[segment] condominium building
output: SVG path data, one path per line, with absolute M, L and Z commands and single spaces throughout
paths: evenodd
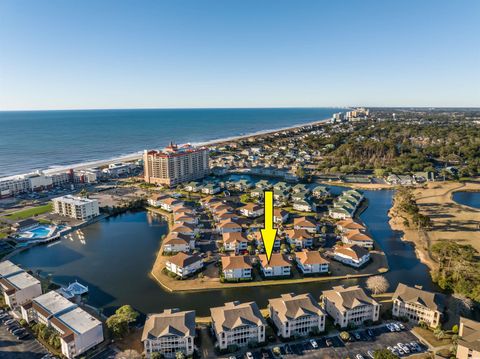
M 189 255 L 181 252 L 169 258 L 166 262 L 166 269 L 182 278 L 184 278 L 194 274 L 203 268 L 203 261 L 201 257 L 197 254 Z
M 304 250 L 301 252 L 297 252 L 295 258 L 297 264 L 300 270 L 304 274 L 310 274 L 327 273 L 329 270 L 329 262 L 321 256 L 318 251 L 312 251 Z
M 223 233 L 222 237 L 223 241 L 223 244 L 225 251 L 233 251 L 236 253 L 238 253 L 246 250 L 248 245 L 248 241 L 246 237 L 240 232 L 233 232 L 229 233 Z
M 158 184 L 169 186 L 174 186 L 181 183 L 202 178 L 209 174 L 209 160 L 208 149 L 204 147 L 199 148 L 188 145 L 178 146 L 172 143 L 162 151 L 150 150 L 145 150 L 143 155 L 144 165 L 144 174 L 145 182 L 149 183 Z
M 330 290 L 324 291 L 322 296 L 323 306 L 326 311 L 334 320 L 334 324 L 338 324 L 342 328 L 346 328 L 349 324 L 356 325 L 360 325 L 367 321 L 376 322 L 379 318 L 380 308 L 380 304 L 366 294 L 364 290 L 358 286 L 354 286 L 346 288 L 342 286 L 337 286 Z
M 267 324 L 255 302 L 241 303 L 237 301 L 227 303 L 221 307 L 215 307 L 210 309 L 212 321 L 212 327 L 218 342 L 219 349 L 227 349 L 230 345 L 245 346 L 251 343 L 260 343 L 265 341 L 265 329 Z
M 71 302 L 55 291 L 51 291 L 41 295 L 22 305 L 21 312 L 23 319 L 30 323 L 33 322 L 41 323 L 53 329 L 59 335 L 61 346 L 61 351 L 64 356 L 68 358 L 74 358 L 84 353 L 104 340 L 102 323 L 77 305 Z
M 7 260 L 0 263 L 0 289 L 4 296 L 6 304 L 12 309 L 16 308 L 36 297 L 42 294 L 40 281 L 38 280 L 10 261 Z
M 95 199 L 91 199 L 69 195 L 59 197 L 52 199 L 53 203 L 54 213 L 58 214 L 62 216 L 68 217 L 80 220 L 89 220 L 99 215 L 99 202 Z
M 355 268 L 359 268 L 365 264 L 370 260 L 370 254 L 367 249 L 354 244 L 355 245 L 347 244 L 342 245 L 335 245 L 333 253 L 333 258 L 338 261 Z
M 260 266 L 262 273 L 265 277 L 285 277 L 291 275 L 291 264 L 288 259 L 286 255 L 278 253 L 272 253 L 269 262 L 265 254 L 261 254 L 258 256 L 260 261 Z
M 312 332 L 323 332 L 325 329 L 325 322 L 326 314 L 320 306 L 309 293 L 297 295 L 291 293 L 284 294 L 279 298 L 270 299 L 268 309 L 269 309 L 270 317 L 278 330 L 278 334 L 284 338 L 289 338 L 292 336 L 305 336 Z
M 221 258 L 222 270 L 225 280 L 246 280 L 252 278 L 252 267 L 251 260 L 249 256 L 222 256 Z
M 160 353 L 163 357 L 170 358 L 175 358 L 177 353 L 181 352 L 186 356 L 193 356 L 194 348 L 194 340 L 196 331 L 195 318 L 195 311 L 180 311 L 177 309 L 168 309 L 159 314 L 149 314 L 145 323 L 142 336 L 142 341 L 144 345 L 145 355 L 147 359 L 151 358 L 153 353 Z
M 456 359 L 471 359 L 480 358 L 480 322 L 465 318 L 461 317 L 460 316 L 459 337 L 457 344 Z
M 445 298 L 443 294 L 429 292 L 424 290 L 420 287 L 410 287 L 402 283 L 399 283 L 393 296 L 393 307 L 392 312 L 393 316 L 407 318 L 411 321 L 417 323 L 421 321 L 424 322 L 431 327 L 436 328 L 440 323 L 441 318 L 443 314 Z

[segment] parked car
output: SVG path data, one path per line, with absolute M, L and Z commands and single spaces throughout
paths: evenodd
M 369 350 L 368 352 L 367 350 L 367 354 L 370 358 L 374 359 L 374 353 L 373 352 Z
M 361 354 L 357 354 L 355 358 L 358 359 L 364 359 L 364 358 Z
M 325 344 L 326 342 L 327 347 L 331 347 L 333 344 L 332 340 L 330 338 L 326 338 L 328 339 L 325 339 Z
M 254 359 L 254 357 L 252 353 L 251 352 L 247 352 L 246 354 L 246 358 L 249 359 Z
M 368 329 L 367 332 L 368 335 L 373 338 L 375 336 L 373 331 L 370 329 Z
M 398 343 L 397 346 L 401 349 L 407 354 L 411 353 L 410 352 L 409 348 L 405 345 L 402 343 Z
M 29 333 L 28 332 L 24 332 L 24 333 L 17 335 L 16 338 L 18 340 L 23 340 L 28 338 L 29 337 Z
M 394 332 L 396 331 L 394 326 L 391 324 L 389 323 L 385 326 L 388 328 L 390 332 Z
M 318 348 L 318 344 L 314 339 L 310 339 L 310 343 L 313 348 L 316 349 Z
M 356 333 L 353 333 L 353 337 L 354 336 L 356 340 L 361 340 L 361 337 L 359 333 L 358 332 L 354 332 Z
M 398 322 L 397 324 L 400 328 L 401 330 L 405 330 L 405 327 L 402 323 Z
M 7 320 L 4 324 L 8 326 L 9 325 L 16 322 L 16 320 L 14 319 L 9 319 L 11 320 Z
M 400 332 L 401 330 L 400 326 L 398 324 L 394 323 L 390 324 L 394 327 L 395 331 Z

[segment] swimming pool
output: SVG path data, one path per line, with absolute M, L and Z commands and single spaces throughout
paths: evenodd
M 51 225 L 38 225 L 38 226 L 27 231 L 23 232 L 19 234 L 21 238 L 32 239 L 42 239 L 50 237 L 58 227 Z

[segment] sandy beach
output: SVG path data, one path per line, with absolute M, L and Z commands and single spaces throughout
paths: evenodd
M 430 217 L 433 223 L 432 229 L 427 231 L 421 231 L 405 227 L 401 214 L 395 204 L 390 211 L 391 218 L 390 223 L 393 229 L 404 232 L 404 240 L 415 243 L 417 255 L 421 261 L 433 269 L 437 265 L 431 258 L 429 252 L 429 248 L 436 242 L 440 240 L 450 240 L 462 244 L 471 244 L 476 250 L 480 252 L 480 210 L 459 204 L 454 201 L 452 197 L 454 192 L 459 191 L 480 191 L 480 181 L 462 183 L 458 182 L 430 182 L 425 187 L 415 189 L 414 194 L 421 213 Z

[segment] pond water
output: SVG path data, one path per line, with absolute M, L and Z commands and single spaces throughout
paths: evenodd
M 252 288 L 230 289 L 190 293 L 170 293 L 165 291 L 149 276 L 160 242 L 161 236 L 167 232 L 167 223 L 159 216 L 155 216 L 145 212 L 137 212 L 120 215 L 98 222 L 82 229 L 84 237 L 73 234 L 71 240 L 67 238 L 50 246 L 38 246 L 21 253 L 12 258 L 13 261 L 44 275 L 51 275 L 54 282 L 66 285 L 76 280 L 90 287 L 88 302 L 92 305 L 102 308 L 107 315 L 120 305 L 129 304 L 144 313 L 158 312 L 167 308 L 193 309 L 197 311 L 197 315 L 209 315 L 209 308 L 220 305 L 227 301 L 238 300 L 242 301 L 255 300 L 260 307 L 266 307 L 269 298 L 288 292 L 311 292 L 315 297 L 319 297 L 322 291 L 341 282 L 314 283 Z M 412 246 L 400 240 L 401 235 L 391 230 L 387 214 L 392 202 L 393 191 L 364 191 L 368 201 L 368 207 L 360 216 L 369 228 L 370 232 L 386 253 L 391 270 L 386 276 L 393 290 L 399 281 L 412 285 L 421 284 L 427 289 L 433 288 L 426 266 L 420 263 L 416 257 Z M 350 285 L 365 282 L 355 279 L 342 281 L 341 284 Z M 332 192 L 338 192 L 341 188 L 335 188 Z
M 453 195 L 453 200 L 458 203 L 464 205 L 480 209 L 480 192 L 466 192 L 468 191 L 463 192 L 459 191 L 461 192 L 454 192 Z

